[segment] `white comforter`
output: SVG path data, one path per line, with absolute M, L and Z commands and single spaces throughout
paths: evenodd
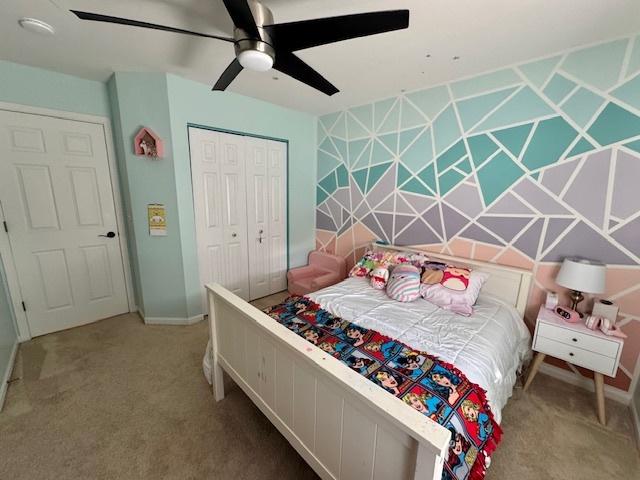
M 312 300 L 332 314 L 400 341 L 415 349 L 427 352 L 453 364 L 465 374 L 469 380 L 485 389 L 487 393 L 487 398 L 497 421 L 501 421 L 501 412 L 512 392 L 518 370 L 530 353 L 531 336 L 523 321 L 514 308 L 493 297 L 481 294 L 474 308 L 474 314 L 469 317 L 464 317 L 442 309 L 420 298 L 414 302 L 402 303 L 388 298 L 385 292 L 373 289 L 367 280 L 360 278 L 348 278 L 343 282 L 307 295 Z

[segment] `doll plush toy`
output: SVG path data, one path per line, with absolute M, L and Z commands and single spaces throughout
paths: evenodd
M 443 277 L 440 283 L 447 288 L 452 290 L 461 291 L 466 290 L 469 283 L 470 271 L 467 269 L 448 266 L 445 268 Z
M 439 284 L 451 290 L 460 291 L 464 291 L 468 287 L 470 275 L 470 271 L 465 268 L 460 268 L 452 266 L 447 266 L 443 269 L 435 269 L 427 268 L 422 276 L 422 282 L 429 285 Z
M 389 278 L 389 271 L 386 267 L 380 266 L 374 269 L 371 274 L 371 285 L 374 289 L 383 290 L 385 289 L 387 282 Z

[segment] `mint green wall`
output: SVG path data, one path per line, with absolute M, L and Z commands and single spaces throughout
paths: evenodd
M 8 289 L 2 259 L 0 256 L 0 382 L 3 378 L 8 367 L 12 351 L 17 340 L 17 337 L 12 307 L 10 303 Z
M 138 305 L 147 317 L 188 318 L 202 313 L 195 233 L 187 124 L 193 124 L 288 140 L 289 144 L 289 195 L 296 200 L 290 204 L 289 241 L 291 266 L 304 264 L 308 252 L 314 248 L 314 206 L 316 117 L 231 93 L 212 93 L 209 86 L 170 75 L 143 73 L 115 73 L 108 85 L 122 189 L 127 209 L 130 242 Z M 148 126 L 165 140 L 165 157 L 155 161 L 135 156 L 132 150 L 132 138 L 141 126 Z M 167 208 L 168 237 L 150 237 L 147 230 L 146 207 L 147 203 L 164 203 Z
M 131 194 L 129 178 L 127 176 L 125 143 L 123 139 L 123 134 L 118 94 L 116 82 L 116 75 L 112 75 L 107 84 L 107 88 L 109 97 L 112 125 L 112 132 L 116 153 L 116 157 L 118 168 L 118 179 L 123 201 L 127 234 L 127 240 L 134 287 L 134 294 L 137 307 L 144 312 L 144 299 L 140 293 L 142 290 L 139 271 L 138 252 L 135 234 L 132 211 L 130 203 Z
M 168 75 L 168 88 L 178 206 L 180 214 L 180 226 L 183 262 L 185 269 L 185 284 L 187 288 L 189 316 L 200 313 L 201 307 L 199 294 L 200 290 L 198 274 L 187 123 L 256 135 L 289 140 L 288 172 L 289 199 L 296 199 L 289 202 L 289 258 L 291 267 L 305 264 L 308 252 L 314 248 L 314 213 L 316 118 L 311 115 L 287 109 L 262 101 L 228 92 L 212 92 L 210 86 L 170 75 Z
M 161 73 L 115 73 L 106 84 L 0 60 L 0 101 L 58 110 L 111 117 L 121 187 L 125 208 L 129 246 L 137 304 L 147 317 L 178 318 L 190 317 L 201 313 L 199 290 L 187 127 L 188 123 L 289 140 L 289 195 L 296 200 L 290 204 L 289 219 L 290 265 L 295 266 L 305 263 L 307 252 L 314 248 L 314 198 L 316 159 L 316 117 L 231 93 L 212 93 L 209 86 Z M 133 151 L 133 137 L 141 126 L 148 126 L 165 140 L 165 157 L 156 161 L 134 156 Z M 167 209 L 168 233 L 166 237 L 150 237 L 147 230 L 146 207 L 148 203 L 164 203 Z
M 127 212 L 133 267 L 137 292 L 138 305 L 146 317 L 184 318 L 187 314 L 181 239 L 176 194 L 176 179 L 174 173 L 170 118 L 166 75 L 151 73 L 115 73 L 109 83 L 120 175 Z M 165 156 L 157 160 L 136 156 L 133 151 L 133 138 L 142 126 L 149 127 L 164 140 Z M 147 204 L 160 203 L 166 206 L 168 230 L 167 237 L 151 237 L 148 232 L 147 215 Z
M 72 112 L 102 116 L 109 116 L 109 102 L 106 84 L 99 82 L 91 81 L 68 75 L 0 60 L 0 101 Z

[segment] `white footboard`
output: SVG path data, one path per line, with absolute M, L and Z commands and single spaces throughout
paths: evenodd
M 212 346 L 212 383 L 216 400 L 223 400 L 222 370 L 226 371 L 270 420 L 321 478 L 351 480 L 398 480 L 402 479 L 439 480 L 450 437 L 449 431 L 383 390 L 275 321 L 268 316 L 219 285 L 207 285 Z

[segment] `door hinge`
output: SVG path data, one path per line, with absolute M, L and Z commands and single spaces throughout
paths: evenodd
M 23 301 L 21 302 L 23 311 L 27 312 L 25 311 L 27 310 L 26 307 L 25 302 Z
M 8 233 L 8 226 L 6 221 L 1 222 L 3 223 L 3 226 L 6 233 Z

